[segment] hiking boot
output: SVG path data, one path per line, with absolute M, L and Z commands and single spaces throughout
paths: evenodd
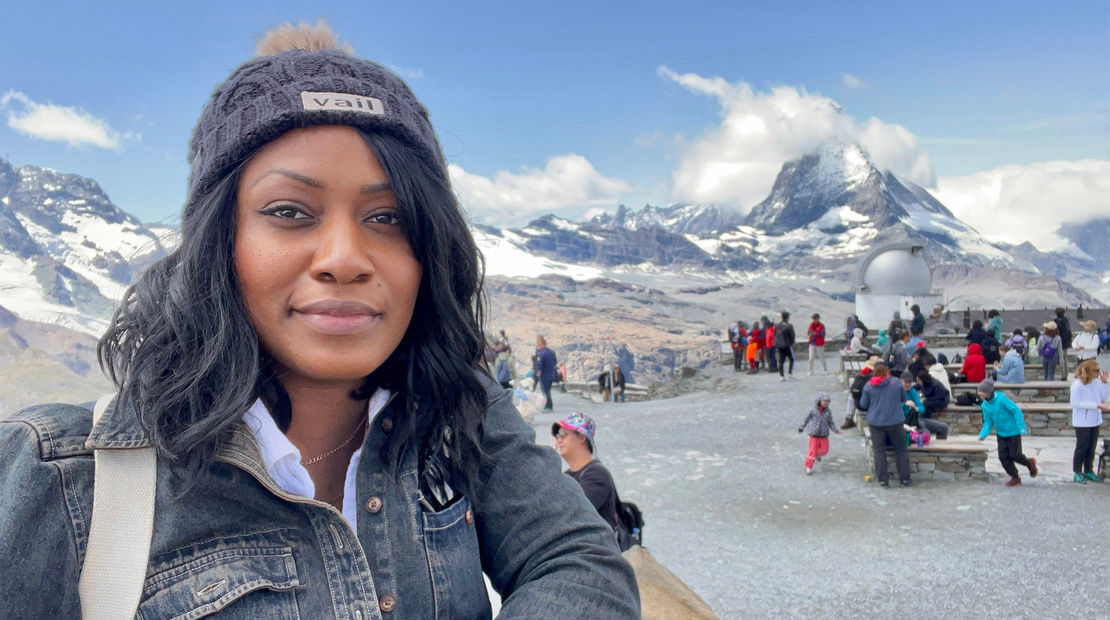
M 1077 483 L 1082 484 L 1086 484 L 1086 479 L 1083 475 L 1079 473 L 1075 473 L 1074 476 L 1074 481 Z
M 1011 478 L 1008 482 L 1006 482 L 1004 486 L 1009 487 L 1019 486 L 1022 484 L 1020 478 L 1015 476 Z
M 1083 475 L 1089 480 L 1096 482 L 1102 482 L 1101 478 L 1100 478 L 1095 474 L 1091 472 L 1085 472 Z
M 852 428 L 856 426 L 856 424 L 852 418 L 846 418 L 844 422 L 841 426 L 841 430 L 846 430 Z
M 1036 458 L 1029 458 L 1029 464 L 1028 468 L 1030 473 L 1031 478 L 1036 478 L 1039 472 L 1036 462 Z

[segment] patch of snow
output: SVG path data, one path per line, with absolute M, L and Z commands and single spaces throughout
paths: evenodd
M 520 237 L 505 230 L 505 237 L 497 237 L 475 228 L 471 228 L 475 240 L 485 259 L 486 271 L 487 275 L 510 277 L 535 277 L 545 274 L 552 273 L 567 276 L 577 280 L 586 280 L 602 276 L 602 271 L 596 268 L 560 262 L 532 255 L 518 245 Z

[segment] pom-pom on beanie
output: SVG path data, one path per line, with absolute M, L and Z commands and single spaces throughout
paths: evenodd
M 293 129 L 319 125 L 347 125 L 370 132 L 388 132 L 411 146 L 427 163 L 447 177 L 445 162 L 426 110 L 401 78 L 379 65 L 350 55 L 349 47 L 339 46 L 325 23 L 319 22 L 316 26 L 284 24 L 270 31 L 258 45 L 260 55 L 237 68 L 227 80 L 217 86 L 204 108 L 193 133 L 189 151 L 190 173 L 186 215 L 197 200 L 229 172 L 265 144 Z

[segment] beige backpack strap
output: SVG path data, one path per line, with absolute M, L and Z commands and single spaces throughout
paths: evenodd
M 131 619 L 135 617 L 142 592 L 148 565 L 153 523 L 156 485 L 156 454 L 153 447 L 128 449 L 99 449 L 94 451 L 95 467 L 93 508 L 86 555 L 79 582 L 82 618 L 89 620 Z M 93 426 L 99 421 L 116 394 L 107 394 L 97 401 L 93 416 Z

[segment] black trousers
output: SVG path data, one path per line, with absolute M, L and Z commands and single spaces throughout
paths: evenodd
M 887 445 L 893 445 L 899 480 L 907 483 L 910 479 L 910 464 L 908 456 L 906 441 L 906 434 L 901 424 L 886 426 L 870 426 L 872 443 L 876 472 L 879 482 L 887 482 L 889 477 L 887 465 L 886 450 Z
M 551 396 L 551 388 L 553 383 L 553 379 L 545 379 L 541 378 L 540 382 L 541 384 L 542 392 L 545 398 L 544 411 L 548 411 L 553 410 L 553 404 Z
M 1021 435 L 1009 437 L 997 436 L 999 459 L 1005 471 L 1012 477 L 1018 477 L 1018 471 L 1014 464 L 1020 464 L 1029 468 L 1030 462 L 1022 452 L 1022 448 Z
M 791 346 L 784 347 L 776 347 L 778 358 L 778 368 L 780 376 L 783 376 L 784 372 L 786 359 L 789 359 L 790 363 L 789 370 L 789 374 L 793 374 L 794 360 L 793 352 Z
M 1099 435 L 1100 427 L 1095 426 L 1091 427 L 1075 427 L 1076 439 L 1076 447 L 1073 456 L 1073 471 L 1076 473 L 1093 473 L 1093 463 Z

